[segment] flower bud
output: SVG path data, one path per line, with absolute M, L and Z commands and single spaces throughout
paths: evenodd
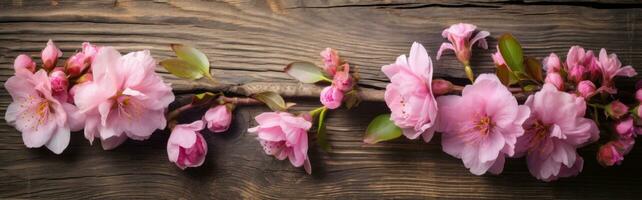
M 329 74 L 334 76 L 336 72 L 336 68 L 338 67 L 340 63 L 340 59 L 338 53 L 334 50 L 330 48 L 326 48 L 325 50 L 320 53 L 321 56 L 324 63 L 324 67 L 323 67 L 326 71 Z
M 634 128 L 633 119 L 630 117 L 627 118 L 620 121 L 616 122 L 615 127 L 616 132 L 620 137 L 621 138 L 632 138 L 634 135 Z
M 334 86 L 328 86 L 323 89 L 320 95 L 320 99 L 321 103 L 329 109 L 335 109 L 339 107 L 341 105 L 344 94 Z
M 628 111 L 629 107 L 617 100 L 615 100 L 606 106 L 605 109 L 607 113 L 608 116 L 614 119 L 619 119 L 626 115 Z
M 565 89 L 564 85 L 564 81 L 560 74 L 555 72 L 548 72 L 545 79 L 545 83 L 549 83 L 555 86 L 558 90 L 562 91 Z
M 43 60 L 43 65 L 45 69 L 50 69 L 54 68 L 57 62 L 58 58 L 62 56 L 62 54 L 61 50 L 56 47 L 52 40 L 49 40 L 45 48 L 42 50 L 41 54 L 42 62 Z
M 579 95 L 580 96 L 586 99 L 590 98 L 594 93 L 595 95 L 596 87 L 592 82 L 588 80 L 584 80 L 579 83 L 577 87 L 577 92 Z
M 449 81 L 442 79 L 436 79 L 432 81 L 432 85 L 431 88 L 434 96 L 438 96 L 443 95 L 448 93 L 452 90 L 453 86 L 453 84 Z
M 90 42 L 83 42 L 82 45 L 82 52 L 86 57 L 87 58 L 89 63 L 93 62 L 93 60 L 100 47 L 98 47 L 89 43 Z
M 616 164 L 620 164 L 623 159 L 624 158 L 622 154 L 621 155 L 611 141 L 608 143 L 604 145 L 603 145 L 599 148 L 597 156 L 597 160 L 601 165 L 605 167 L 612 166 Z
M 52 95 L 60 101 L 65 102 L 67 101 L 68 97 L 68 89 L 69 83 L 65 73 L 56 67 L 50 74 L 49 77 L 51 85 Z
M 188 167 L 197 167 L 202 165 L 205 159 L 207 152 L 207 144 L 200 132 L 204 127 L 203 121 L 201 119 L 190 124 L 181 124 L 174 127 L 167 143 L 167 150 L 169 161 L 175 163 L 180 169 L 184 169 Z
M 568 78 L 576 83 L 581 81 L 584 80 L 584 75 L 586 72 L 586 70 L 584 66 L 580 65 L 576 65 L 576 66 L 570 68 L 570 70 L 568 73 Z
M 642 89 L 638 89 L 636 92 L 635 97 L 638 102 L 642 102 Z
M 495 65 L 499 67 L 499 66 L 506 65 L 505 60 L 504 60 L 502 55 L 500 51 L 498 46 L 496 46 L 497 52 L 491 55 L 492 58 Z
M 559 58 L 555 53 L 551 53 L 548 57 L 544 58 L 542 63 L 544 68 L 547 72 L 547 73 L 554 72 L 559 73 L 561 68 L 561 63 Z
M 24 69 L 26 69 L 31 72 L 33 73 L 35 72 L 36 64 L 28 55 L 22 54 L 18 56 L 17 56 L 14 62 L 14 70 L 16 71 Z
M 339 90 L 343 92 L 346 92 L 351 91 L 354 83 L 352 77 L 349 72 L 349 66 L 347 63 L 343 65 L 343 70 L 341 71 L 337 71 L 334 76 L 332 82 L 333 86 L 337 88 Z
M 72 77 L 76 77 L 81 75 L 81 74 L 89 64 L 88 62 L 88 58 L 84 53 L 80 52 L 79 52 L 69 58 L 66 63 L 65 68 L 68 74 Z
M 211 108 L 207 111 L 203 117 L 203 121 L 207 122 L 207 128 L 211 131 L 215 133 L 218 133 L 226 131 L 230 126 L 232 118 L 232 114 L 228 106 L 224 105 L 218 105 L 218 106 Z

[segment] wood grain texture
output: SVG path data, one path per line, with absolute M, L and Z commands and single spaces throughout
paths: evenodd
M 12 61 L 19 53 L 27 53 L 36 57 L 48 38 L 54 39 L 67 56 L 78 49 L 82 41 L 114 46 L 124 52 L 147 49 L 159 60 L 172 56 L 169 43 L 189 43 L 204 51 L 212 62 L 212 73 L 225 84 L 262 83 L 276 84 L 280 83 L 297 84 L 281 71 L 288 62 L 299 60 L 320 63 L 318 52 L 326 47 L 336 48 L 344 58 L 359 69 L 361 87 L 380 91 L 388 80 L 379 70 L 381 66 L 393 62 L 398 55 L 407 53 L 413 40 L 423 43 L 433 57 L 444 39 L 439 36 L 444 27 L 461 21 L 473 23 L 497 36 L 504 32 L 512 32 L 524 45 L 526 53 L 540 58 L 554 52 L 564 56 L 572 44 L 596 50 L 602 47 L 618 54 L 623 63 L 642 69 L 642 4 L 638 1 L 611 2 L 602 0 L 572 1 L 505 1 L 485 0 L 458 2 L 440 0 L 412 1 L 406 0 L 372 1 L 337 0 L 301 1 L 274 0 L 176 1 L 62 1 L 0 0 L 0 83 L 12 75 Z M 168 134 L 160 131 L 147 141 L 129 141 L 114 151 L 103 151 L 99 145 L 90 146 L 80 133 L 72 135 L 70 147 L 59 157 L 44 149 L 26 149 L 22 143 L 20 133 L 0 119 L 0 198 L 150 198 L 225 199 L 342 198 L 454 198 L 511 199 L 520 198 L 543 199 L 634 199 L 642 194 L 637 188 L 642 179 L 642 150 L 635 147 L 622 166 L 604 169 L 594 161 L 595 149 L 588 148 L 580 152 L 586 161 L 583 173 L 578 177 L 551 183 L 540 182 L 529 176 L 524 159 L 510 159 L 502 176 L 474 176 L 465 169 L 460 161 L 443 153 L 436 137 L 430 144 L 402 139 L 375 145 L 361 144 L 363 131 L 371 118 L 388 110 L 383 103 L 365 103 L 354 111 L 338 110 L 329 114 L 328 129 L 332 152 L 323 152 L 312 146 L 310 151 L 314 174 L 310 176 L 289 164 L 264 155 L 254 137 L 245 131 L 254 124 L 252 117 L 267 109 L 260 107 L 244 107 L 236 110 L 233 129 L 224 134 L 207 134 L 209 149 L 206 163 L 200 168 L 181 171 L 167 161 L 165 146 Z M 435 61 L 435 75 L 461 82 L 465 76 L 453 55 L 448 53 L 439 61 Z M 165 79 L 173 84 L 174 92 L 182 96 L 204 89 L 201 85 L 178 80 L 159 68 Z M 476 72 L 493 72 L 490 50 L 474 49 L 473 67 Z M 306 110 L 318 105 L 316 99 L 290 99 L 299 103 L 296 110 Z M 3 88 L 0 92 L 0 112 L 4 113 L 11 98 Z M 630 87 L 634 81 L 630 80 L 619 83 Z M 184 119 L 199 117 L 196 113 Z M 497 43 L 490 38 L 490 47 Z

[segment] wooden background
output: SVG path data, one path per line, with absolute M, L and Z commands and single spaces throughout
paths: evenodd
M 209 56 L 215 77 L 227 83 L 267 82 L 290 83 L 296 82 L 280 71 L 286 63 L 297 60 L 320 63 L 318 54 L 324 47 L 333 47 L 359 69 L 361 87 L 381 90 L 388 80 L 380 71 L 380 66 L 393 62 L 396 56 L 407 53 L 412 42 L 419 41 L 427 47 L 432 57 L 443 40 L 439 34 L 448 25 L 459 22 L 473 23 L 497 36 L 504 32 L 511 32 L 523 42 L 526 53 L 540 58 L 553 51 L 563 56 L 572 44 L 596 50 L 602 47 L 618 54 L 623 63 L 633 65 L 642 73 L 642 3 L 635 1 L 608 2 L 599 0 L 573 1 L 558 0 L 548 1 L 530 0 L 525 2 L 482 0 L 457 3 L 446 0 L 429 0 L 417 2 L 398 0 L 375 1 L 369 0 L 308 0 L 136 1 L 93 1 L 0 0 L 0 80 L 2 84 L 12 73 L 12 60 L 22 52 L 37 57 L 48 39 L 54 39 L 67 57 L 79 48 L 82 41 L 114 46 L 125 52 L 149 48 L 158 61 L 171 56 L 169 43 L 188 43 L 200 48 Z M 460 161 L 442 152 L 438 137 L 428 144 L 402 139 L 375 145 L 366 145 L 361 142 L 364 130 L 371 118 L 388 110 L 382 102 L 366 102 L 354 111 L 337 110 L 329 113 L 328 129 L 332 152 L 322 152 L 314 145 L 309 152 L 313 166 L 313 176 L 306 175 L 302 169 L 264 155 L 258 142 L 245 129 L 256 124 L 252 117 L 268 109 L 259 106 L 241 108 L 236 111 L 232 129 L 225 134 L 206 134 L 209 150 L 205 164 L 199 168 L 182 171 L 167 160 L 165 145 L 169 134 L 159 131 L 148 141 L 129 141 L 115 150 L 105 151 L 98 145 L 90 146 L 80 133 L 73 133 L 71 144 L 62 155 L 55 155 L 45 149 L 28 149 L 23 145 L 20 133 L 0 119 L 0 198 L 105 198 L 109 199 L 120 198 L 252 199 L 313 198 L 407 198 L 564 199 L 632 199 L 642 197 L 642 148 L 635 148 L 626 158 L 623 166 L 604 168 L 595 163 L 595 147 L 579 151 L 586 161 L 583 172 L 578 177 L 547 183 L 538 181 L 528 173 L 524 159 L 509 159 L 503 175 L 497 176 L 477 176 L 470 174 Z M 461 81 L 465 74 L 450 51 L 436 65 L 435 76 Z M 473 65 L 476 72 L 493 72 L 490 50 L 474 49 Z M 182 98 L 194 92 L 194 85 L 177 80 L 159 68 L 166 80 L 173 83 L 177 95 Z M 295 109 L 304 110 L 320 105 L 316 99 L 296 98 L 290 100 L 300 104 Z M 3 117 L 11 98 L 3 87 L 0 91 L 0 111 Z M 619 82 L 630 87 L 634 80 Z M 490 39 L 490 47 L 495 46 L 496 40 Z

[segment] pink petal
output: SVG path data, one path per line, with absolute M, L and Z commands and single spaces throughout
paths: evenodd
M 101 145 L 104 150 L 111 150 L 117 147 L 127 140 L 127 136 L 124 134 L 119 135 L 121 136 L 115 136 L 107 138 L 101 138 Z
M 70 137 L 70 131 L 68 127 L 58 127 L 52 136 L 50 140 L 46 143 L 46 147 L 56 154 L 60 154 L 65 150 L 69 143 Z
M 439 60 L 443 52 L 443 51 L 448 49 L 454 51 L 456 51 L 454 46 L 450 43 L 444 42 L 440 47 L 437 53 L 436 58 L 438 60 Z
M 411 48 L 408 60 L 408 63 L 414 73 L 423 77 L 430 73 L 428 72 L 432 70 L 432 63 L 430 57 L 429 57 L 427 52 L 423 45 L 419 44 L 421 43 L 414 42 Z
M 633 68 L 630 66 L 624 66 L 616 71 L 615 75 L 618 76 L 632 77 L 636 75 L 637 75 L 637 73 L 634 68 Z
M 488 49 L 488 46 L 486 41 L 485 38 L 491 34 L 487 31 L 480 31 L 471 39 L 470 44 L 471 46 L 475 44 L 477 42 L 479 42 L 478 46 L 484 49 Z

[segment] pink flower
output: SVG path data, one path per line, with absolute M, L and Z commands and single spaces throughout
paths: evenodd
M 176 125 L 172 131 L 167 144 L 167 152 L 169 161 L 175 163 L 180 169 L 184 169 L 188 167 L 198 167 L 203 164 L 208 150 L 206 142 L 200 132 L 204 128 L 204 124 L 202 120 L 198 120 L 189 124 L 184 124 Z
M 545 84 L 542 90 L 528 97 L 525 103 L 531 110 L 531 114 L 524 124 L 525 134 L 517 139 L 516 150 L 516 157 L 526 156 L 530 173 L 538 179 L 545 181 L 550 181 L 555 180 L 560 177 L 574 176 L 580 172 L 582 168 L 583 162 L 582 158 L 576 153 L 576 148 L 595 141 L 599 138 L 599 131 L 595 122 L 585 117 L 586 104 L 584 99 L 565 92 L 559 91 L 551 84 Z
M 614 119 L 619 119 L 626 115 L 628 112 L 629 107 L 617 100 L 613 101 L 607 105 L 606 105 L 605 109 L 608 116 Z
M 84 70 L 88 67 L 90 63 L 89 59 L 84 53 L 80 52 L 75 54 L 67 60 L 67 62 L 65 66 L 66 71 L 68 72 L 70 76 L 75 77 L 81 75 Z
M 626 66 L 622 67 L 622 65 L 616 54 L 607 55 L 606 49 L 602 48 L 599 55 L 599 61 L 602 73 L 602 84 L 601 89 L 609 93 L 613 94 L 617 92 L 617 89 L 613 85 L 613 79 L 617 76 L 633 77 L 633 76 L 637 75 L 636 71 L 630 66 Z
M 257 134 L 259 140 L 266 154 L 271 155 L 280 160 L 288 158 L 293 166 L 298 167 L 303 166 L 307 173 L 311 174 L 311 166 L 307 155 L 308 145 L 308 139 L 307 132 L 312 126 L 311 120 L 309 115 L 299 116 L 295 116 L 289 113 L 281 112 L 267 112 L 254 117 L 258 124 L 258 126 L 248 129 L 248 132 Z
M 638 89 L 636 92 L 635 97 L 638 102 L 642 102 L 642 89 Z
M 320 100 L 323 105 L 329 109 L 335 109 L 341 106 L 342 101 L 344 96 L 343 92 L 333 85 L 334 86 L 328 86 L 323 89 L 320 94 Z
M 457 23 L 459 24 L 454 24 L 449 27 L 442 32 L 442 36 L 450 41 L 450 43 L 443 43 L 437 53 L 437 60 L 439 60 L 441 55 L 444 50 L 449 49 L 454 51 L 459 61 L 467 65 L 468 65 L 471 55 L 471 48 L 475 43 L 479 42 L 478 46 L 484 49 L 488 49 L 486 39 L 484 38 L 490 35 L 490 33 L 486 31 L 481 31 L 476 34 L 472 37 L 473 33 L 477 27 L 475 25 L 463 23 Z
M 103 149 L 113 149 L 125 141 L 128 137 L 137 140 L 147 139 L 156 129 L 164 129 L 166 125 L 165 112 L 168 105 L 175 99 L 171 89 L 154 71 L 156 63 L 148 51 L 133 52 L 123 56 L 112 47 L 103 47 L 98 52 L 92 66 L 93 81 L 88 82 L 78 85 L 74 89 L 74 101 L 78 107 L 87 117 L 85 128 L 85 136 L 91 143 L 95 137 L 101 138 Z
M 547 72 L 545 80 L 545 83 L 549 83 L 555 86 L 558 90 L 563 91 L 565 88 L 565 83 L 563 79 L 559 73 L 555 72 Z
M 211 131 L 215 133 L 219 133 L 222 132 L 227 131 L 231 123 L 232 118 L 232 114 L 231 112 L 226 105 L 218 105 L 218 106 L 208 109 L 206 113 L 204 114 L 203 119 L 207 124 L 207 128 Z
M 324 63 L 324 70 L 331 75 L 334 76 L 336 72 L 337 68 L 340 64 L 340 59 L 337 52 L 334 50 L 330 48 L 326 48 L 325 50 L 320 53 Z
M 596 86 L 594 85 L 592 81 L 586 80 L 582 81 L 577 85 L 577 92 L 579 95 L 580 96 L 586 99 L 587 99 L 594 95 L 596 90 Z
M 22 54 L 18 56 L 17 56 L 14 62 L 14 70 L 16 71 L 24 69 L 26 69 L 32 73 L 34 73 L 35 72 L 36 64 L 28 55 Z
M 62 102 L 67 102 L 68 98 L 68 92 L 69 82 L 64 72 L 59 70 L 55 70 L 50 73 L 49 78 L 50 76 L 52 94 L 55 98 Z
M 605 167 L 609 166 L 618 165 L 624 160 L 624 155 L 628 154 L 634 145 L 635 140 L 631 138 L 625 139 L 618 139 L 607 143 L 599 148 L 597 156 L 598 163 Z
M 494 74 L 481 74 L 472 85 L 467 85 L 462 92 L 462 96 L 451 95 L 438 97 L 437 101 L 440 106 L 439 113 L 439 123 L 436 130 L 442 133 L 442 147 L 445 152 L 457 158 L 462 159 L 465 167 L 470 169 L 471 174 L 480 175 L 488 171 L 494 174 L 502 173 L 506 156 L 513 156 L 517 137 L 521 136 L 524 132 L 522 125 L 530 113 L 529 108 L 518 104 L 516 99 Z
M 561 63 L 559 58 L 555 53 L 551 53 L 548 57 L 544 58 L 542 62 L 544 69 L 548 72 L 546 73 L 556 72 L 554 73 L 559 73 L 561 68 Z
M 506 65 L 506 63 L 500 51 L 498 46 L 496 46 L 497 52 L 491 55 L 491 56 L 493 60 L 495 65 L 499 67 L 499 66 Z
M 62 54 L 63 54 L 61 50 L 57 48 L 53 41 L 50 39 L 47 44 L 45 48 L 41 51 L 41 56 L 44 66 L 45 69 L 50 69 L 54 68 L 57 62 L 58 58 L 62 56 Z
M 630 117 L 628 117 L 624 119 L 616 122 L 615 127 L 616 132 L 619 136 L 621 138 L 633 138 L 635 130 L 634 131 L 634 126 L 633 119 Z
M 342 92 L 347 92 L 351 90 L 352 90 L 353 85 L 353 81 L 352 77 L 349 72 L 350 68 L 348 64 L 346 63 L 342 66 L 343 70 L 341 71 L 337 71 L 334 76 L 332 81 L 332 85 Z
M 391 119 L 396 125 L 402 129 L 405 136 L 410 139 L 415 139 L 421 135 L 426 142 L 430 141 L 435 131 L 435 123 L 438 111 L 437 102 L 432 90 L 432 84 L 433 68 L 431 59 L 426 50 L 421 44 L 414 42 L 411 48 L 409 57 L 402 55 L 397 58 L 395 63 L 381 67 L 384 74 L 389 78 L 391 83 L 387 85 L 384 96 L 385 101 L 391 112 Z
M 569 50 L 566 60 L 567 67 L 567 71 L 569 74 L 569 79 L 578 83 L 583 80 L 587 78 L 588 75 L 593 76 L 597 69 L 599 73 L 599 66 L 594 55 L 592 51 L 585 51 L 582 47 L 578 46 L 572 46 Z
M 52 96 L 52 87 L 46 71 L 40 70 L 34 74 L 25 70 L 16 71 L 16 75 L 9 78 L 5 83 L 5 87 L 11 96 L 13 101 L 7 108 L 5 115 L 5 119 L 9 125 L 13 126 L 22 133 L 23 143 L 30 148 L 37 148 L 44 145 L 54 153 L 59 154 L 67 147 L 70 137 L 70 131 L 77 131 L 82 128 L 83 118 L 77 111 L 76 107 L 65 102 L 61 102 Z

